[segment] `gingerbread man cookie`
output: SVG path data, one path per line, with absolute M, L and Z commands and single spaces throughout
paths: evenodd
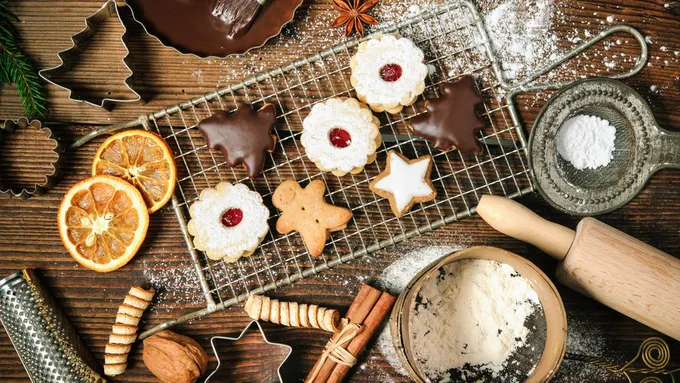
M 326 187 L 322 180 L 314 180 L 303 189 L 295 180 L 286 180 L 275 191 L 272 199 L 274 206 L 282 212 L 276 224 L 277 231 L 282 234 L 286 234 L 295 231 L 299 232 L 311 255 L 316 257 L 322 253 L 331 232 L 343 230 L 352 216 L 351 210 L 329 204 L 324 201 L 324 195 Z

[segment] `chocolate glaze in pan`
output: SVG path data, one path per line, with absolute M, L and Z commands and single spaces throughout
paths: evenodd
M 251 28 L 241 36 L 230 39 L 226 37 L 224 26 L 217 17 L 212 16 L 213 5 L 216 0 L 127 0 L 133 10 L 136 19 L 143 23 L 148 33 L 157 37 L 165 44 L 173 47 L 183 53 L 192 53 L 202 57 L 213 56 L 219 57 L 237 53 L 243 53 L 251 48 L 261 46 L 269 39 L 279 34 L 282 27 L 293 19 L 295 11 L 301 4 L 303 0 L 272 0 L 259 13 Z

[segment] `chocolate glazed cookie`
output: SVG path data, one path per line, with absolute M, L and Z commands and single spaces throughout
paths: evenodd
M 426 105 L 427 113 L 414 117 L 410 122 L 410 127 L 415 134 L 431 142 L 436 149 L 443 151 L 457 149 L 464 153 L 476 155 L 481 155 L 483 150 L 475 136 L 475 132 L 484 128 L 484 124 L 476 113 L 475 109 L 482 101 L 475 87 L 474 80 L 472 76 L 466 76 L 454 83 L 449 82 L 442 84 L 440 98 L 428 101 Z
M 222 150 L 227 165 L 233 167 L 241 163 L 245 166 L 251 179 L 255 178 L 263 171 L 266 153 L 274 151 L 276 140 L 276 136 L 271 133 L 276 121 L 276 108 L 271 104 L 266 104 L 257 111 L 253 110 L 250 105 L 241 104 L 235 112 L 218 111 L 212 116 L 203 120 L 198 124 L 198 128 L 210 148 Z

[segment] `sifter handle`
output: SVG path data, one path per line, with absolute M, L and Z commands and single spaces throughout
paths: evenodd
M 483 195 L 477 207 L 477 212 L 488 224 L 500 232 L 516 239 L 532 244 L 559 261 L 563 260 L 567 254 L 575 237 L 575 231 L 563 226 L 547 221 L 519 203 L 504 197 L 489 195 Z

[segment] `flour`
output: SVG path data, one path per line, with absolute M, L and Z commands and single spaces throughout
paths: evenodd
M 432 247 L 420 248 L 410 251 L 402 256 L 390 266 L 386 268 L 376 282 L 376 286 L 394 295 L 399 295 L 407 285 L 408 283 L 418 272 L 431 263 L 444 256 L 456 251 L 462 250 L 462 246 L 434 246 Z M 404 369 L 394 349 L 393 340 L 389 326 L 385 327 L 378 337 L 376 343 L 379 351 L 396 371 L 398 373 L 404 376 L 408 376 L 408 374 Z M 386 379 L 382 379 L 382 383 L 387 383 Z
M 580 170 L 588 168 L 594 169 L 599 167 L 608 165 L 613 158 L 613 152 L 615 148 L 616 128 L 610 125 L 609 121 L 594 116 L 578 115 L 565 121 L 559 131 L 556 138 L 557 151 L 563 158 L 571 163 L 575 168 Z
M 472 366 L 487 371 L 497 379 L 507 367 L 515 369 L 514 361 L 510 363 L 509 358 L 520 347 L 524 345 L 530 331 L 524 324 L 540 303 L 538 297 L 527 280 L 519 276 L 512 266 L 488 260 L 460 260 L 443 267 L 438 278 L 433 277 L 424 283 L 419 295 L 420 301 L 410 319 L 410 325 L 413 332 L 412 344 L 417 358 L 422 364 L 423 371 L 433 381 L 449 380 L 450 369 L 467 369 Z M 461 378 L 467 381 L 465 373 Z

